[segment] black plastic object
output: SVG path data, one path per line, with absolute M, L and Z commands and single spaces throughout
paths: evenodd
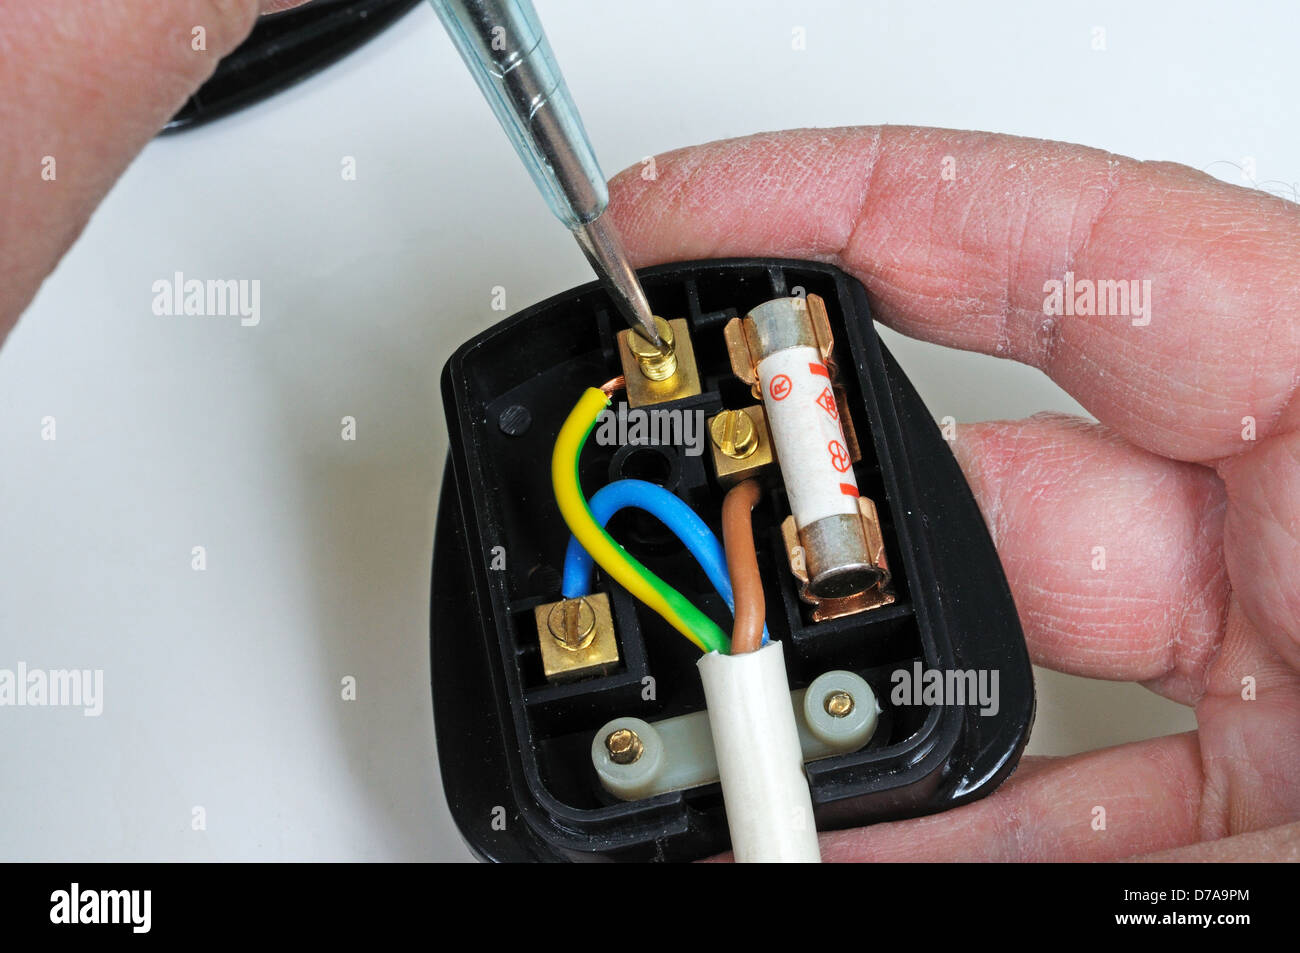
M 191 128 L 253 104 L 321 70 L 362 45 L 415 6 L 420 0 L 313 0 L 305 6 L 262 17 L 246 40 L 219 63 L 214 73 L 165 126 L 164 133 Z
M 490 860 L 563 859 L 692 860 L 724 850 L 730 845 L 718 783 L 633 802 L 620 802 L 603 792 L 589 759 L 593 733 L 614 716 L 633 715 L 650 721 L 704 708 L 695 647 L 602 574 L 596 586 L 611 595 L 622 660 L 611 674 L 568 684 L 547 684 L 541 666 L 532 608 L 559 598 L 559 573 L 568 536 L 550 489 L 549 462 L 556 433 L 585 387 L 599 385 L 620 372 L 614 338 L 621 325 L 603 289 L 593 283 L 547 300 L 499 324 L 461 347 L 445 367 L 442 384 L 450 437 L 433 562 L 431 637 L 433 703 L 443 782 L 453 817 L 474 852 Z M 897 602 L 865 613 L 813 624 L 789 570 L 778 528 L 789 508 L 775 472 L 754 518 L 772 638 L 782 639 L 793 688 L 831 669 L 851 669 L 870 682 L 884 708 L 874 737 L 862 751 L 808 764 L 807 771 L 819 830 L 834 829 L 940 811 L 986 795 L 1011 773 L 1026 742 L 1035 712 L 1032 672 L 1012 597 L 981 515 L 947 444 L 917 394 L 877 338 L 862 284 L 828 264 L 782 260 L 723 260 L 662 266 L 641 273 L 654 313 L 689 320 L 704 393 L 658 407 L 716 411 L 755 403 L 746 385 L 732 375 L 722 334 L 726 321 L 775 296 L 816 292 L 828 303 L 840 376 L 863 453 L 854 475 L 880 513 Z M 591 440 L 583 454 L 579 473 L 586 494 L 623 475 L 657 479 L 695 508 L 717 532 L 722 493 L 708 459 L 676 447 L 610 448 Z M 686 552 L 651 518 L 624 511 L 609 524 L 611 534 L 728 630 L 728 612 Z M 919 705 L 895 702 L 892 674 L 922 670 L 998 673 L 997 712 L 981 715 L 979 704 Z M 642 697 L 645 677 L 654 678 L 655 700 Z

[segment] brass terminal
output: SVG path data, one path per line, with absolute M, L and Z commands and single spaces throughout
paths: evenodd
M 701 394 L 701 381 L 686 320 L 655 317 L 656 326 L 666 346 L 660 349 L 637 331 L 629 329 L 618 332 L 617 339 L 619 356 L 625 382 L 628 406 L 636 408 Z
M 760 404 L 736 410 L 725 410 L 708 420 L 714 469 L 720 483 L 727 487 L 755 475 L 763 468 L 773 463 L 773 449 L 764 411 Z
M 725 410 L 710 420 L 710 433 L 714 444 L 723 454 L 732 459 L 741 460 L 751 456 L 758 448 L 758 435 L 757 428 L 748 414 L 741 410 Z
M 628 346 L 644 376 L 653 381 L 664 381 L 675 373 L 678 365 L 675 350 L 675 337 L 671 325 L 662 318 L 655 316 L 654 322 L 663 344 L 662 349 L 650 341 L 637 329 L 633 329 L 628 338 Z
M 644 751 L 644 746 L 640 738 L 633 730 L 626 728 L 620 728 L 610 733 L 605 740 L 606 747 L 611 759 L 615 764 L 624 765 L 633 764 L 639 760 Z
M 607 672 L 620 661 L 608 594 L 594 593 L 587 596 L 539 605 L 533 609 L 543 669 L 546 679 L 554 681 L 582 677 Z

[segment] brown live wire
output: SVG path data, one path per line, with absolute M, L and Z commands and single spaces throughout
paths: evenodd
M 765 599 L 757 559 L 752 522 L 752 510 L 762 496 L 761 486 L 755 479 L 748 479 L 734 486 L 726 495 L 722 507 L 722 522 L 726 560 L 733 590 L 735 606 L 732 639 L 732 654 L 754 651 L 761 647 L 765 618 Z

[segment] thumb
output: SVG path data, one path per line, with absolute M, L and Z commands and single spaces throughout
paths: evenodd
M 0 178 L 6 185 L 0 196 L 0 344 L 50 271 L 79 234 L 98 203 L 144 145 L 213 71 L 218 61 L 249 34 L 260 12 L 295 5 L 291 0 L 110 0 L 93 4 L 78 0 L 10 0 L 0 5 Z

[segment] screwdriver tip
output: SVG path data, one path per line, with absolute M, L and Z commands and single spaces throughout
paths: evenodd
M 589 262 L 610 293 L 615 305 L 626 322 L 657 347 L 662 348 L 664 343 L 658 332 L 650 306 L 637 276 L 629 261 L 620 237 L 606 214 L 602 214 L 590 222 L 574 228 L 574 234 Z

